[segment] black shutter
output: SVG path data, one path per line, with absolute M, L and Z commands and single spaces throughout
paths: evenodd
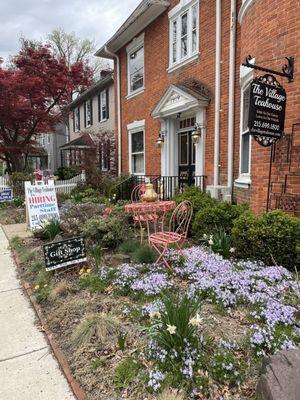
M 106 89 L 106 119 L 109 119 L 109 89 Z
M 93 101 L 94 100 L 90 99 L 90 124 L 93 125 Z
M 73 132 L 75 132 L 75 110 L 73 110 Z
M 101 119 L 101 96 L 99 92 L 98 97 L 98 120 L 100 123 Z
M 80 130 L 81 129 L 80 124 L 81 124 L 80 117 L 80 107 L 78 107 L 78 130 Z
M 86 110 L 86 102 L 84 102 L 84 127 L 88 126 L 87 125 L 87 121 Z

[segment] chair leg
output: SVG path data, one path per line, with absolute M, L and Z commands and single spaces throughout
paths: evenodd
M 160 250 L 158 246 L 157 246 L 153 243 L 151 243 L 152 247 L 158 252 L 159 256 L 155 263 L 156 264 L 157 264 L 162 260 L 165 265 L 172 271 L 174 270 L 172 268 L 166 259 L 164 255 L 168 247 L 167 245 L 163 246 L 162 244 L 162 250 Z

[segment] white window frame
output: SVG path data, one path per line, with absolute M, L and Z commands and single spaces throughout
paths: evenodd
M 88 99 L 88 100 L 84 102 L 85 114 L 85 128 L 91 127 L 92 125 L 92 109 L 93 105 L 91 99 Z M 88 106 L 90 110 L 89 121 L 88 120 Z
M 239 24 L 242 24 L 243 19 L 251 5 L 254 3 L 254 0 L 243 0 L 239 12 L 238 16 L 238 20 Z
M 79 132 L 80 130 L 80 108 L 78 107 L 76 107 L 74 111 L 74 116 L 75 120 L 74 122 L 75 132 Z
M 106 89 L 100 92 L 100 122 L 108 121 L 107 120 L 107 98 Z M 105 118 L 103 118 L 103 114 L 104 108 L 105 106 Z
M 199 20 L 200 16 L 199 9 L 199 0 L 181 0 L 180 3 L 171 10 L 168 15 L 169 17 L 169 68 L 166 70 L 170 73 L 186 64 L 187 64 L 199 58 Z M 181 26 L 182 16 L 187 13 L 187 55 L 181 59 Z M 196 35 L 196 48 L 193 52 L 192 47 L 193 30 L 192 21 L 192 11 L 195 6 L 197 7 Z M 176 20 L 176 25 L 177 27 L 176 50 L 177 58 L 175 63 L 173 60 L 173 53 L 174 35 L 173 25 Z
M 128 146 L 129 166 L 129 170 L 130 174 L 138 176 L 144 176 L 145 174 L 145 162 L 146 158 L 145 137 L 145 120 L 141 120 L 139 121 L 135 121 L 127 126 L 128 134 Z M 136 133 L 139 132 L 143 132 L 143 145 L 144 147 L 143 152 L 136 153 L 132 153 L 132 134 Z M 133 172 L 133 169 L 132 156 L 136 154 L 140 154 L 143 153 L 144 155 L 143 172 L 139 173 L 137 173 Z
M 144 92 L 145 86 L 145 56 L 144 37 L 144 33 L 141 34 L 141 35 L 136 38 L 126 47 L 127 55 L 127 93 L 128 93 L 126 98 L 129 99 L 143 92 Z M 130 73 L 130 55 L 142 48 L 144 49 L 144 55 L 143 66 L 144 70 L 143 75 L 143 86 L 133 91 L 131 91 Z
M 253 136 L 249 135 L 249 173 L 241 173 L 242 161 L 242 142 L 243 128 L 244 106 L 244 92 L 248 89 L 251 82 L 253 78 L 253 70 L 249 68 L 241 66 L 240 76 L 240 84 L 241 88 L 240 95 L 241 96 L 240 101 L 240 135 L 239 158 L 239 177 L 235 181 L 234 186 L 244 188 L 249 188 L 251 181 L 251 166 L 252 144 L 252 137 Z M 255 63 L 254 58 L 249 62 Z

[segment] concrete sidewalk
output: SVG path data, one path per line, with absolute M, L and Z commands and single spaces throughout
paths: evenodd
M 30 305 L 29 301 L 23 292 L 19 281 L 17 277 L 15 265 L 8 249 L 9 243 L 0 225 L 0 400 L 76 400 L 74 396 L 43 334 L 39 329 L 37 320 L 34 312 Z

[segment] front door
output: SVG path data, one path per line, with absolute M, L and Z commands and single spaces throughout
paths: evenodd
M 191 185 L 195 184 L 195 145 L 192 141 L 192 130 L 188 130 L 190 131 L 180 132 L 178 138 L 179 150 L 179 186 L 181 187 L 184 185 Z

